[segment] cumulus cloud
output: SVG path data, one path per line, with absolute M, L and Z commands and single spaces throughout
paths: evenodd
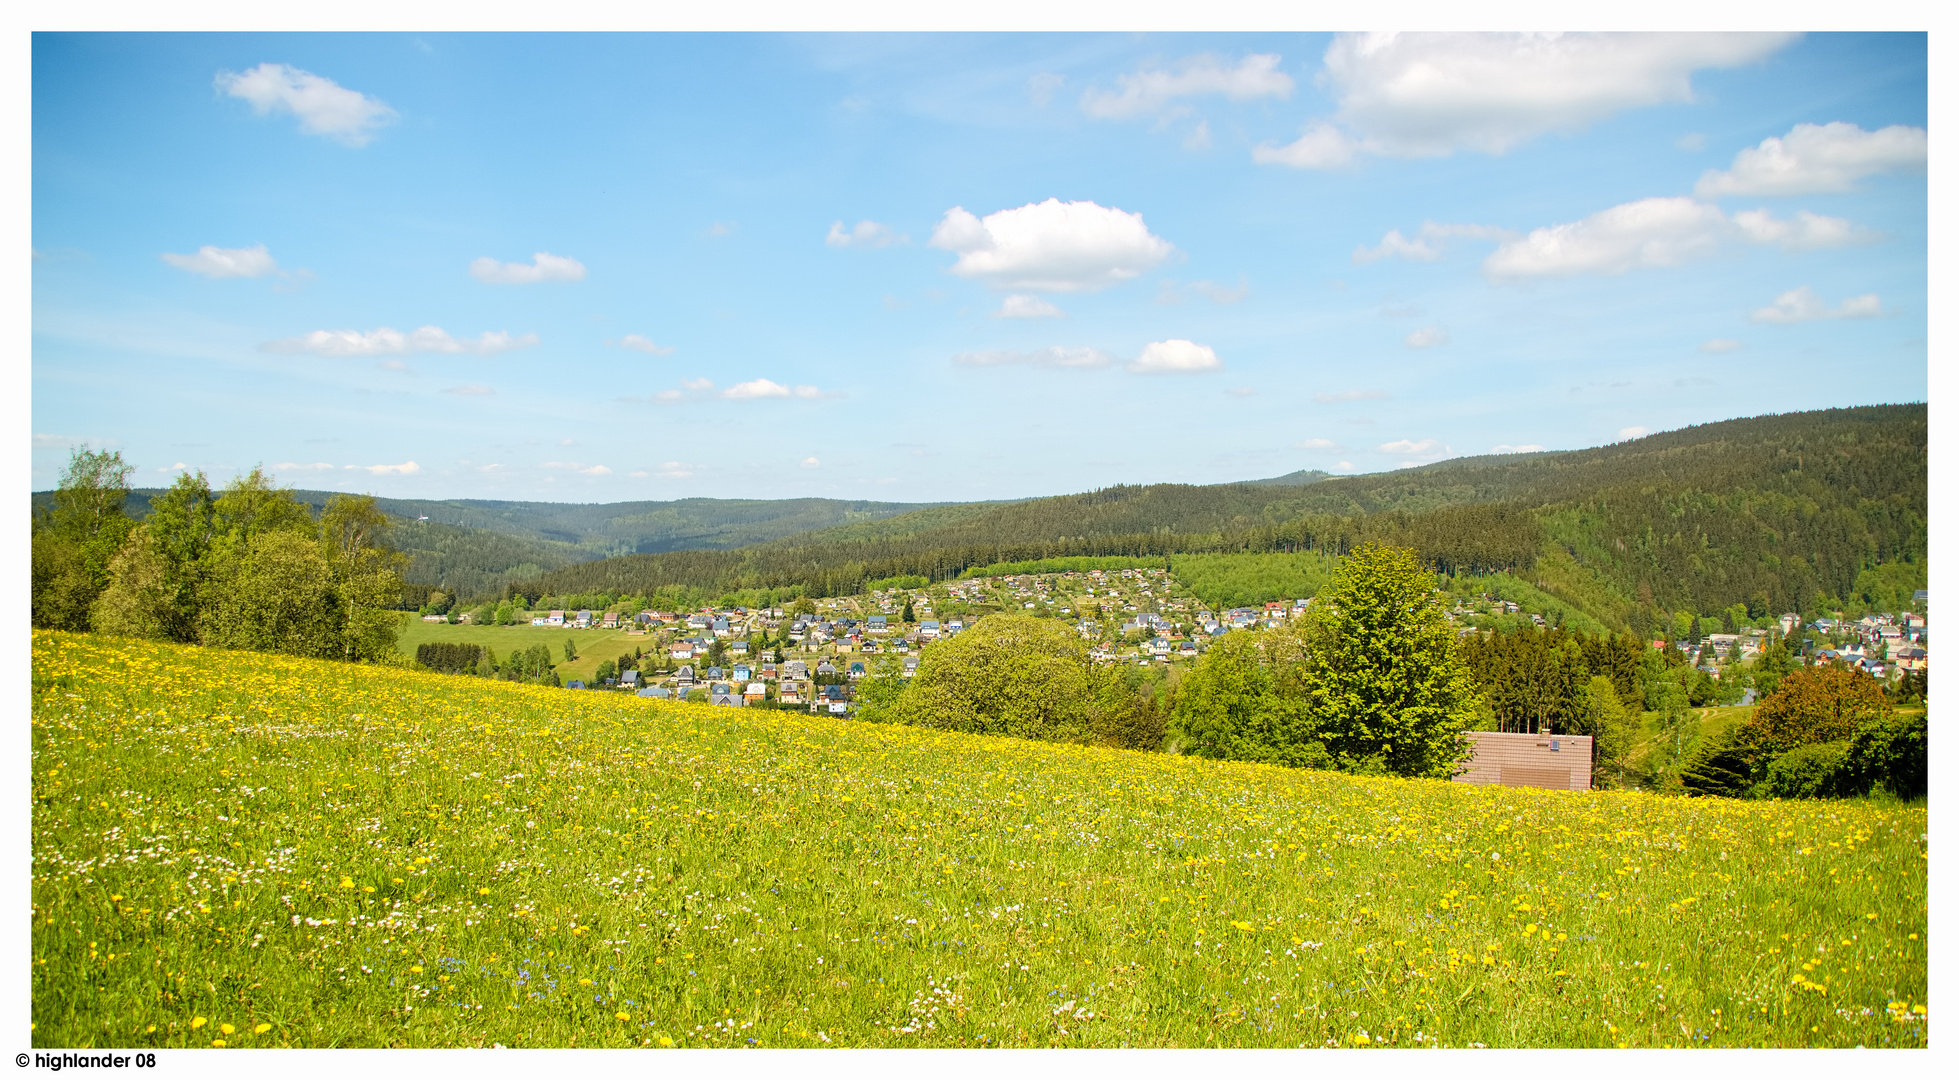
M 418 473 L 421 467 L 415 462 L 411 460 L 400 464 L 384 464 L 364 466 L 354 465 L 342 466 L 345 470 L 364 470 L 376 475 L 408 475 Z
M 490 396 L 495 393 L 490 387 L 478 384 L 468 384 L 447 388 L 442 392 L 461 396 Z
M 1778 219 L 1765 210 L 1740 212 L 1731 218 L 1717 206 L 1687 197 L 1653 197 L 1615 206 L 1574 222 L 1539 228 L 1520 238 L 1503 243 L 1484 261 L 1484 271 L 1497 278 L 1513 278 L 1622 273 L 1630 269 L 1674 266 L 1712 254 L 1730 240 L 1801 250 L 1841 246 L 1866 240 L 1868 235 L 1844 220 L 1799 211 L 1793 220 Z
M 1330 450 L 1339 449 L 1338 443 L 1324 438 L 1310 438 L 1293 444 L 1293 448 L 1312 450 Z
M 951 361 L 958 366 L 984 367 L 1015 365 L 1058 368 L 1106 368 L 1114 362 L 1113 358 L 1100 350 L 1084 346 L 1050 346 L 1030 351 L 1017 351 L 999 350 L 961 353 L 954 356 Z
M 1710 354 L 1722 354 L 1740 350 L 1746 347 L 1744 342 L 1735 339 L 1718 337 L 1707 340 L 1698 346 L 1698 351 Z
M 1629 440 L 1641 438 L 1651 434 L 1651 430 L 1643 426 L 1630 426 L 1620 429 L 1617 433 L 1617 439 L 1622 440 Z
M 276 472 L 333 470 L 337 467 L 332 464 L 323 462 L 305 463 L 284 462 L 272 465 L 271 469 Z M 176 468 L 182 468 L 179 464 Z
M 800 467 L 810 469 L 818 468 L 822 465 L 820 461 L 817 457 L 812 456 L 804 458 L 800 463 Z
M 1427 348 L 1445 344 L 1449 339 L 1447 334 L 1438 327 L 1430 326 L 1411 332 L 1404 340 L 1409 347 L 1416 348 Z
M 1150 233 L 1141 215 L 1082 201 L 1064 203 L 1052 197 L 1044 202 L 1003 210 L 979 218 L 958 206 L 948 210 L 930 238 L 931 245 L 959 255 L 950 272 L 1005 291 L 1078 292 L 1098 290 L 1134 278 L 1168 258 L 1175 249 L 1170 243 Z
M 1545 448 L 1537 444 L 1521 444 L 1517 445 L 1505 444 L 1500 444 L 1490 448 L 1490 452 L 1494 454 L 1541 453 Z
M 1513 231 L 1494 226 L 1467 224 L 1446 224 L 1429 221 L 1423 223 L 1415 238 L 1406 237 L 1397 229 L 1391 229 L 1375 248 L 1357 247 L 1352 256 L 1354 263 L 1364 264 L 1387 258 L 1400 258 L 1418 261 L 1432 261 L 1440 258 L 1446 240 L 1460 238 L 1497 241 L 1513 240 L 1516 235 Z
M 1352 33 L 1337 35 L 1324 56 L 1324 77 L 1339 99 L 1338 120 L 1359 134 L 1367 152 L 1402 157 L 1442 156 L 1463 149 L 1498 155 L 1525 141 L 1553 131 L 1573 132 L 1628 108 L 1692 101 L 1691 73 L 1699 69 L 1739 67 L 1760 60 L 1796 38 L 1788 33 L 1694 33 Z
M 349 146 L 362 146 L 371 140 L 374 130 L 396 119 L 397 112 L 379 100 L 340 86 L 330 79 L 283 64 L 263 63 L 244 72 L 219 72 L 214 85 L 225 94 L 247 101 L 260 116 L 279 111 L 297 116 L 302 131 L 333 138 Z
M 715 385 L 712 380 L 703 377 L 701 378 L 681 379 L 682 389 L 698 392 L 704 392 L 713 390 Z
M 904 242 L 909 238 L 895 232 L 890 226 L 867 220 L 860 221 L 847 232 L 840 220 L 833 223 L 825 239 L 826 245 L 839 248 L 880 248 Z
M 682 479 L 691 477 L 701 470 L 702 466 L 676 461 L 669 461 L 661 464 L 656 474 L 662 478 L 675 479 Z
M 574 258 L 559 256 L 544 252 L 535 252 L 531 263 L 502 262 L 487 256 L 477 258 L 470 263 L 469 272 L 476 279 L 488 284 L 529 284 L 551 281 L 577 282 L 586 276 L 585 266 Z
M 1313 400 L 1322 404 L 1349 402 L 1354 401 L 1387 399 L 1390 395 L 1384 390 L 1350 390 L 1338 392 L 1318 392 L 1313 395 Z
M 276 273 L 279 268 L 265 245 L 261 244 L 250 248 L 227 249 L 205 244 L 192 254 L 163 253 L 160 258 L 169 265 L 213 279 L 237 277 L 256 278 Z
M 1782 196 L 1852 191 L 1859 180 L 1878 173 L 1925 169 L 1929 143 L 1926 129 L 1896 125 L 1868 132 L 1856 125 L 1841 121 L 1820 125 L 1805 123 L 1795 125 L 1786 136 L 1765 138 L 1759 145 L 1738 152 L 1729 170 L 1708 170 L 1694 189 L 1703 198 L 1737 195 Z
M 1159 112 L 1176 99 L 1203 96 L 1222 96 L 1238 102 L 1263 97 L 1288 98 L 1295 84 L 1291 77 L 1277 70 L 1281 58 L 1275 54 L 1249 54 L 1234 65 L 1207 53 L 1183 59 L 1171 68 L 1148 68 L 1116 77 L 1117 90 L 1088 89 L 1080 100 L 1080 108 L 1089 116 L 1101 119 L 1118 119 Z
M 1138 357 L 1127 365 L 1128 370 L 1139 373 L 1194 373 L 1214 371 L 1222 368 L 1222 362 L 1212 348 L 1183 339 L 1170 339 L 1147 344 Z
M 662 346 L 641 335 L 635 334 L 628 334 L 614 343 L 620 347 L 630 349 L 652 355 L 668 355 L 675 351 L 675 346 Z
M 1788 324 L 1819 320 L 1876 317 L 1883 314 L 1879 298 L 1875 293 L 1846 298 L 1834 309 L 1806 285 L 1779 295 L 1771 305 L 1754 310 L 1749 317 L 1757 323 Z
M 992 317 L 1013 319 L 1046 318 L 1062 317 L 1065 313 L 1055 305 L 1029 294 L 1013 294 L 1004 298 L 1000 309 L 992 313 Z
M 739 383 L 722 392 L 721 397 L 733 400 L 742 400 L 772 398 L 788 398 L 792 393 L 789 387 L 765 378 L 759 378 Z
M 1818 215 L 1805 210 L 1797 212 L 1793 220 L 1778 220 L 1767 209 L 1736 213 L 1732 219 L 1747 240 L 1756 243 L 1777 245 L 1786 250 L 1811 250 L 1840 247 L 1873 241 L 1876 236 L 1844 219 Z
M 1295 168 L 1324 170 L 1338 168 L 1351 164 L 1361 147 L 1360 142 L 1323 120 L 1310 123 L 1295 141 L 1282 145 L 1267 141 L 1255 146 L 1252 152 L 1253 161 L 1262 164 L 1278 164 Z
M 302 336 L 266 342 L 259 347 L 262 351 L 274 353 L 308 353 L 326 356 L 367 356 L 423 352 L 486 355 L 537 345 L 539 338 L 535 333 L 515 336 L 503 331 L 486 332 L 474 339 L 456 339 L 438 326 L 425 326 L 406 334 L 385 326 L 368 332 L 350 330 L 317 330 Z

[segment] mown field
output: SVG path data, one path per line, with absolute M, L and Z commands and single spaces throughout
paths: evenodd
M 1926 811 L 1865 803 L 1742 803 L 1375 779 L 894 728 L 795 714 L 705 707 L 257 655 L 36 631 L 32 659 L 33 1039 L 40 1046 L 1711 1046 L 1925 1046 Z
M 425 642 L 441 642 L 484 645 L 495 651 L 499 658 L 540 644 L 549 649 L 561 680 L 592 680 L 600 663 L 639 649 L 651 652 L 655 643 L 650 635 L 634 635 L 623 629 L 512 626 L 474 626 L 467 624 L 425 623 L 411 613 L 404 618 L 396 647 L 406 656 L 414 656 L 416 647 Z M 562 649 L 567 639 L 573 641 L 578 659 L 565 662 Z

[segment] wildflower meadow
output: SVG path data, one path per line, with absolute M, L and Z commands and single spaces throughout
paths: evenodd
M 865 723 L 770 710 L 722 709 L 287 657 L 36 630 L 32 647 L 32 1039 L 47 1047 L 508 1046 L 722 1047 L 913 1046 L 1925 1046 L 1928 817 L 1924 809 L 1866 801 L 1765 802 L 1477 787 L 1445 781 L 1382 779 Z

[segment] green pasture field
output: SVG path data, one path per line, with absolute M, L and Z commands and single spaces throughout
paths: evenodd
M 390 669 L 36 630 L 31 643 L 31 1041 L 38 1047 L 937 1047 L 1926 1046 L 1927 810 L 1870 801 L 1748 802 L 1374 778 L 962 734 L 771 710 L 715 708 Z
M 654 643 L 652 634 L 633 635 L 623 629 L 614 629 L 518 626 L 475 626 L 467 624 L 426 623 L 411 613 L 404 620 L 397 646 L 404 655 L 413 656 L 417 647 L 424 642 L 438 642 L 486 645 L 500 657 L 540 644 L 549 648 L 562 680 L 592 680 L 599 664 L 639 649 L 651 652 Z M 574 640 L 579 659 L 567 662 L 562 658 L 565 640 Z

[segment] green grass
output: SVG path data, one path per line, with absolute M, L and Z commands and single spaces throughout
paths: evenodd
M 411 613 L 404 621 L 397 648 L 403 655 L 413 656 L 418 645 L 427 642 L 482 644 L 494 650 L 499 658 L 541 644 L 549 648 L 562 680 L 592 680 L 599 664 L 638 649 L 651 652 L 654 646 L 652 634 L 633 636 L 625 629 L 616 629 L 516 626 L 474 626 L 466 624 L 425 623 Z M 573 640 L 578 659 L 568 662 L 562 657 L 565 640 Z
M 881 1046 L 1925 1046 L 1926 811 L 1864 803 L 1759 803 L 1366 778 L 857 723 L 785 712 L 689 706 L 369 667 L 37 631 L 32 655 L 32 1041 L 38 1046 Z

